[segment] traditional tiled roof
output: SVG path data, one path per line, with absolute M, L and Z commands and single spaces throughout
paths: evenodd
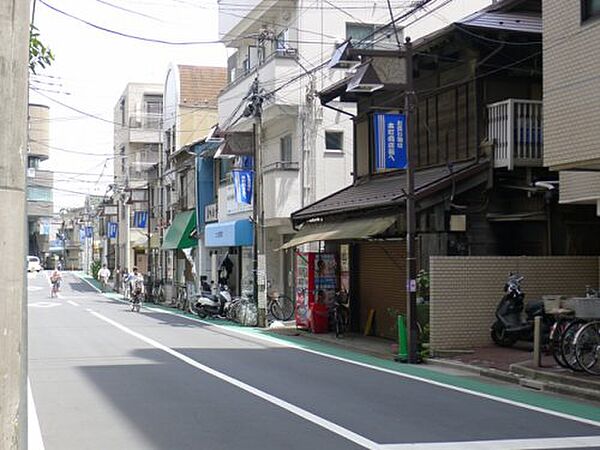
M 180 104 L 187 106 L 199 106 L 216 107 L 218 94 L 226 86 L 226 68 L 218 67 L 213 67 L 182 65 L 178 65 L 180 82 Z
M 380 176 L 366 177 L 357 180 L 354 184 L 291 214 L 293 221 L 302 221 L 329 215 L 387 207 L 403 203 L 405 199 L 406 179 L 406 171 L 401 171 Z M 444 185 L 469 177 L 484 170 L 489 165 L 487 161 L 478 162 L 472 160 L 464 162 L 455 163 L 451 170 L 448 166 L 442 166 L 419 170 L 415 174 L 415 193 L 417 197 L 425 197 Z

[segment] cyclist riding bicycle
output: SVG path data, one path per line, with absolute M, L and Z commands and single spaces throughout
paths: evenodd
M 128 275 L 127 283 L 129 287 L 130 295 L 132 304 L 132 308 L 139 310 L 142 302 L 145 291 L 144 284 L 144 279 L 142 274 L 138 272 L 138 268 L 134 267 L 132 273 Z
M 56 297 L 59 290 L 62 279 L 62 276 L 57 266 L 54 270 L 50 276 L 50 280 L 52 285 L 51 290 L 51 298 Z
M 103 264 L 102 268 L 98 271 L 98 278 L 101 284 L 101 288 L 102 292 L 106 292 L 106 288 L 111 274 L 110 270 L 107 268 L 107 264 Z

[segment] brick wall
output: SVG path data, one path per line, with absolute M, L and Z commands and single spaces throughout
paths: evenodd
M 491 344 L 489 328 L 494 320 L 494 311 L 503 293 L 503 287 L 509 272 L 517 272 L 525 277 L 522 285 L 526 300 L 537 299 L 543 295 L 556 294 L 572 296 L 584 294 L 586 285 L 598 286 L 600 276 L 599 257 L 448 257 L 430 257 L 430 273 L 431 277 L 430 294 L 430 341 L 432 350 L 461 349 L 468 349 Z
M 543 23 L 544 137 L 544 165 L 549 166 L 561 166 L 594 159 L 600 159 L 600 150 L 597 143 L 600 136 L 597 125 L 600 100 L 600 44 L 600 21 L 596 20 L 581 23 L 580 1 L 543 1 Z

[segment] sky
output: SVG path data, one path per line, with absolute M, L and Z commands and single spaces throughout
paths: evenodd
M 113 124 L 100 120 L 112 121 L 114 108 L 128 82 L 164 83 L 169 63 L 215 66 L 225 66 L 227 53 L 223 44 L 173 46 L 154 43 L 116 35 L 97 29 L 51 9 L 49 5 L 93 24 L 119 32 L 151 39 L 184 42 L 218 41 L 217 0 L 203 0 L 199 2 L 180 0 L 36 0 L 34 22 L 40 33 L 43 43 L 52 49 L 56 59 L 49 68 L 40 70 L 31 80 L 30 102 L 44 104 L 50 107 L 49 145 L 51 157 L 39 167 L 56 171 L 54 197 L 55 209 L 84 205 L 85 193 L 104 194 L 112 180 Z M 61 105 L 57 102 L 100 118 L 92 118 Z

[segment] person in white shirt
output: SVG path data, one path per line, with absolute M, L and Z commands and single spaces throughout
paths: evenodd
M 106 264 L 104 264 L 100 270 L 98 272 L 98 278 L 101 284 L 101 288 L 102 292 L 106 292 L 106 289 L 111 273 Z

